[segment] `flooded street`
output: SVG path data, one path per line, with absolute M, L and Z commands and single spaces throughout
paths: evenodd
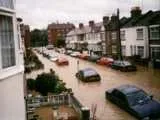
M 101 82 L 85 83 L 80 81 L 76 79 L 75 75 L 77 71 L 77 61 L 78 59 L 70 57 L 71 56 L 61 55 L 62 56 L 66 56 L 69 61 L 69 66 L 58 66 L 54 63 L 45 58 L 41 55 L 37 54 L 40 60 L 44 63 L 45 67 L 44 70 L 36 71 L 31 74 L 27 75 L 27 78 L 33 77 L 34 78 L 39 74 L 42 72 L 49 72 L 49 69 L 52 68 L 66 84 L 67 87 L 72 88 L 73 91 L 75 96 L 79 99 L 82 104 L 90 108 L 91 108 L 92 104 L 97 104 L 97 111 L 96 115 L 99 120 L 134 120 L 136 119 L 126 112 L 122 110 L 115 105 L 110 103 L 109 101 L 105 100 L 105 91 L 108 89 L 124 84 L 133 84 L 143 89 L 150 94 L 154 95 L 156 99 L 160 100 L 160 71 L 158 70 L 154 70 L 141 67 L 138 67 L 138 71 L 137 72 L 133 72 L 125 73 L 119 71 L 113 70 L 110 68 L 98 65 L 97 64 L 82 60 L 79 60 L 79 69 L 82 69 L 88 67 L 95 69 L 101 76 Z

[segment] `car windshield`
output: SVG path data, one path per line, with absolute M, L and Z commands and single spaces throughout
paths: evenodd
M 137 91 L 129 94 L 127 94 L 128 101 L 131 106 L 134 106 L 139 104 L 143 104 L 149 101 L 150 99 L 149 95 L 148 97 L 147 94 L 145 92 L 141 91 Z
M 123 61 L 123 64 L 126 66 L 131 65 L 131 63 L 127 61 Z
M 86 70 L 84 72 L 84 76 L 87 76 L 85 77 L 89 76 L 93 76 L 97 75 L 97 72 L 91 69 Z

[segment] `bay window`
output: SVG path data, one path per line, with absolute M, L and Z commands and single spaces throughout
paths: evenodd
M 1 60 L 1 64 L 2 66 L 1 67 L 3 68 L 7 68 L 15 65 L 15 46 L 14 42 L 13 27 L 13 21 L 12 17 L 0 15 L 0 44 Z

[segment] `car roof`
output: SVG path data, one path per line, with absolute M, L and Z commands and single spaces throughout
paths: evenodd
M 121 92 L 126 95 L 134 92 L 136 92 L 142 90 L 133 85 L 122 85 L 118 87 L 115 89 Z
M 82 70 L 81 70 L 84 74 L 84 76 L 88 76 L 97 75 L 98 74 L 94 69 L 90 68 L 86 68 Z

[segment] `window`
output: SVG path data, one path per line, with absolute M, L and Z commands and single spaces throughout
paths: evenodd
M 137 46 L 137 50 L 138 56 L 139 54 L 142 58 L 144 55 L 144 46 Z
M 116 32 L 112 32 L 111 34 L 111 38 L 113 42 L 115 42 L 117 38 L 117 36 Z
M 150 39 L 153 40 L 160 39 L 160 27 L 158 26 L 156 27 L 151 27 L 150 30 Z
M 137 40 L 143 40 L 143 29 L 138 29 L 136 30 L 137 32 Z
M 136 45 L 134 45 L 134 55 L 136 55 Z
M 121 31 L 121 36 L 120 36 L 122 41 L 126 40 L 125 39 L 125 31 L 123 31 L 125 30 Z
M 117 53 L 117 46 L 116 45 L 112 45 L 112 53 L 115 53 L 113 54 Z
M 125 56 L 126 56 L 126 46 L 122 46 L 121 50 L 122 48 L 122 55 Z
M 15 48 L 14 41 L 13 30 L 13 26 L 12 17 L 4 16 L 0 15 L 0 44 L 1 42 L 0 47 L 0 49 L 2 57 L 1 58 L 2 64 L 2 68 L 6 68 L 12 66 L 16 65 L 15 64 Z
M 14 9 L 13 0 L 0 0 L 0 6 L 8 8 Z
M 100 35 L 100 39 L 103 41 L 105 41 L 105 33 L 101 33 Z
M 160 47 L 152 47 L 151 50 L 151 57 L 156 59 L 160 59 Z

